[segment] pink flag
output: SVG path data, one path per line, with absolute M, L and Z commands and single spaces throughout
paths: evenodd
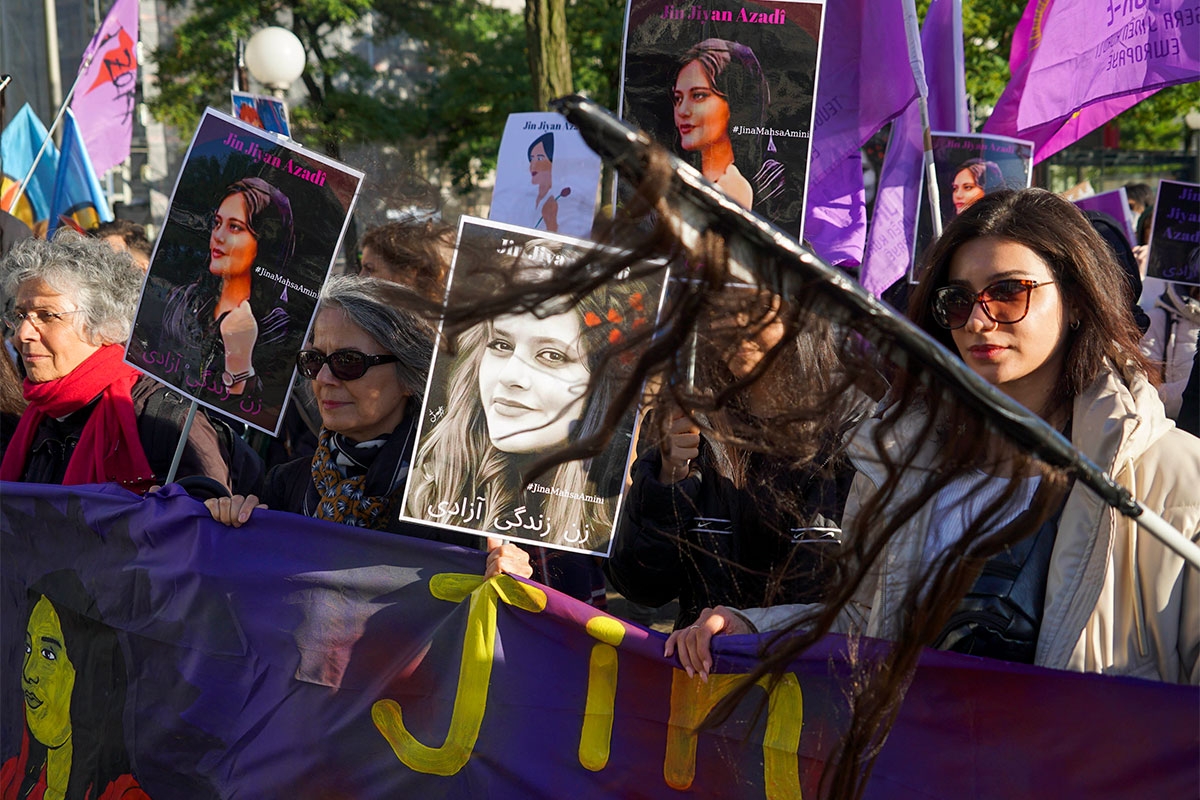
M 904 34 L 904 16 L 901 0 L 868 3 L 864 0 L 845 0 L 827 4 L 816 103 L 805 232 L 815 251 L 835 264 L 858 264 L 861 260 L 865 231 L 862 175 L 857 159 L 859 148 L 877 131 L 902 112 L 917 95 Z
M 1110 2 L 1101 5 L 1085 0 L 1031 0 L 1015 33 L 1010 59 L 1012 78 L 983 131 L 1029 139 L 1035 142 L 1034 162 L 1041 161 L 1163 87 L 1200 80 L 1200 15 L 1193 0 L 1157 0 L 1153 2 Z
M 98 178 L 129 157 L 134 114 L 136 106 L 138 16 L 138 0 L 116 0 L 100 28 L 91 41 L 83 56 L 71 109 L 76 118 Z
M 923 133 L 919 107 L 914 103 L 894 123 L 879 181 L 865 259 L 860 274 L 860 283 L 877 297 L 905 273 L 912 260 L 923 177 Z M 921 34 L 923 59 L 929 86 L 928 107 L 931 129 L 964 132 L 968 130 L 965 107 L 961 6 L 958 0 L 932 0 L 924 18 Z

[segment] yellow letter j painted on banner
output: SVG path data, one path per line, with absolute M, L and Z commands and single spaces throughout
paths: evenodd
M 372 719 L 401 762 L 417 772 L 447 776 L 455 774 L 467 763 L 479 734 L 485 710 L 495 645 L 497 600 L 532 613 L 542 612 L 546 604 L 546 594 L 533 586 L 521 583 L 503 574 L 485 581 L 480 575 L 438 574 L 430 582 L 430 592 L 437 598 L 457 603 L 469 598 L 469 610 L 454 706 L 446 739 L 441 747 L 431 747 L 418 741 L 404 726 L 400 705 L 392 699 L 379 700 L 372 706 Z

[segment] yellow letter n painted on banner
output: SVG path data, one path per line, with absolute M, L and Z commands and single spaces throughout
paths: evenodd
M 679 790 L 690 789 L 695 776 L 698 726 L 721 698 L 730 693 L 746 676 L 711 674 L 706 684 L 697 676 L 690 679 L 683 670 L 674 669 L 673 673 L 664 774 L 667 785 Z M 768 710 L 763 744 L 765 792 L 768 800 L 801 800 L 798 751 L 803 718 L 803 699 L 798 679 L 794 674 L 785 673 L 768 697 Z M 771 678 L 766 675 L 755 683 L 764 690 L 768 689 Z
M 454 705 L 446 741 L 438 748 L 420 743 L 404 726 L 400 705 L 392 699 L 379 700 L 372 706 L 372 719 L 401 762 L 417 772 L 446 776 L 455 774 L 467 763 L 478 737 L 485 710 L 495 647 L 497 601 L 534 613 L 542 612 L 546 604 L 546 594 L 538 588 L 501 575 L 485 580 L 480 575 L 438 574 L 430 582 L 431 595 L 457 604 L 469 598 L 469 611 Z

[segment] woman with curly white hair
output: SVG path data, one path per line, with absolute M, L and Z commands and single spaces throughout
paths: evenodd
M 66 485 L 115 482 L 140 493 L 165 479 L 178 441 L 187 409 L 185 399 L 123 362 L 124 342 L 128 338 L 142 277 L 127 253 L 116 253 L 106 243 L 65 231 L 51 240 L 29 239 L 12 249 L 2 263 L 3 292 L 12 307 L 4 316 L 24 374 L 23 393 L 28 403 L 0 463 L 0 479 Z M 196 417 L 177 475 L 204 475 L 227 487 L 230 475 L 214 430 L 204 418 Z

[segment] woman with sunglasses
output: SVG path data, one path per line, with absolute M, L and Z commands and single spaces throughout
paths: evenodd
M 246 522 L 255 508 L 267 507 L 352 525 L 475 547 L 481 540 L 476 536 L 399 522 L 398 513 L 408 475 L 427 372 L 433 353 L 433 332 L 424 321 L 380 299 L 407 291 L 402 287 L 372 278 L 341 276 L 330 279 L 323 290 L 309 348 L 299 351 L 295 362 L 301 376 L 310 380 L 322 421 L 316 453 L 275 467 L 267 475 L 262 498 L 238 495 L 205 502 L 216 520 L 237 527 Z M 498 540 L 489 547 L 488 574 L 502 571 L 529 577 L 528 555 L 513 545 L 501 545 Z
M 873 437 L 869 428 L 856 437 L 858 471 L 845 514 L 847 531 L 875 531 L 884 538 L 877 552 L 868 541 L 854 553 L 876 555 L 856 591 L 837 616 L 832 629 L 1062 669 L 1136 676 L 1174 682 L 1200 683 L 1200 573 L 1082 486 L 1061 480 L 997 435 L 971 436 L 970 410 L 946 409 L 931 419 L 913 405 L 898 412 L 889 438 Z M 994 387 L 1040 415 L 1142 502 L 1187 535 L 1200 538 L 1200 440 L 1173 427 L 1154 388 L 1156 372 L 1142 354 L 1122 269 L 1087 220 L 1072 204 L 1044 190 L 1001 191 L 981 199 L 953 220 L 931 250 L 927 268 L 910 301 L 910 317 Z M 704 611 L 695 627 L 672 634 L 666 653 L 678 652 L 685 668 L 705 674 L 711 668 L 710 635 L 781 629 L 816 617 L 812 606 L 738 611 L 721 607 Z M 888 466 L 878 448 L 907 469 L 894 491 L 882 491 Z M 784 644 L 768 657 L 783 665 L 797 652 Z M 926 503 L 922 488 L 934 475 L 940 489 Z M 892 389 L 900 396 L 914 396 L 902 382 Z M 893 683 L 882 691 L 903 691 Z

